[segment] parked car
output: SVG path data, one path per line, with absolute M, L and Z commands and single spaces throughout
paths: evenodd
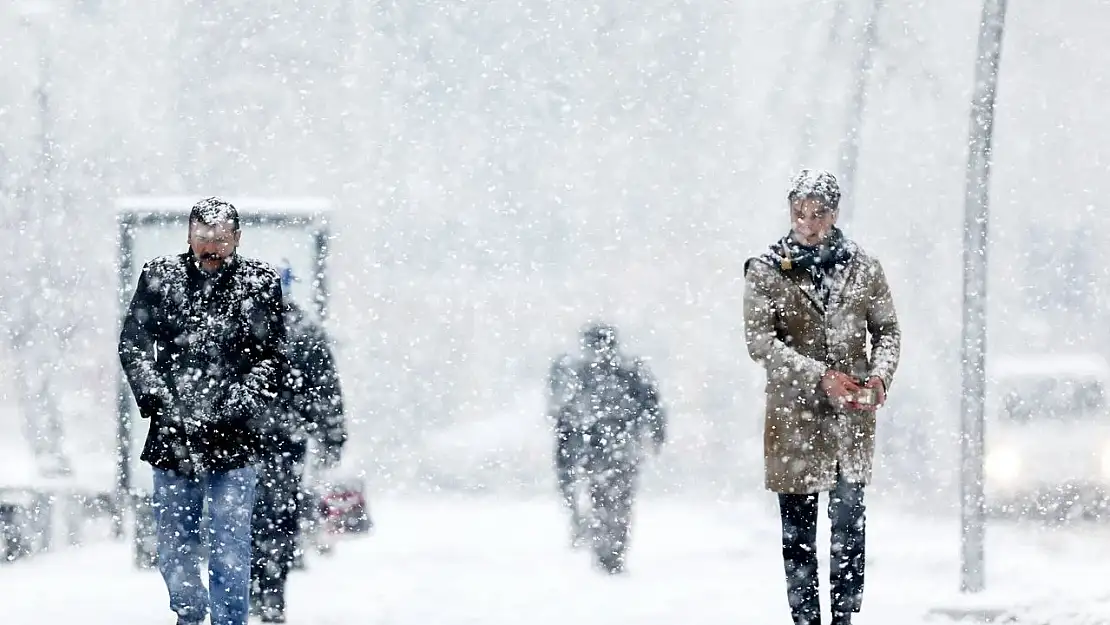
M 360 534 L 369 532 L 373 526 L 365 493 L 365 486 L 362 480 L 349 478 L 331 483 L 322 491 L 319 503 L 325 531 L 335 534 Z
M 1110 362 L 1096 354 L 1036 354 L 999 359 L 988 368 L 987 416 L 985 426 L 985 483 L 988 509 L 993 513 L 1003 515 L 1061 516 L 1077 512 L 1091 514 L 1106 509 L 1110 495 Z

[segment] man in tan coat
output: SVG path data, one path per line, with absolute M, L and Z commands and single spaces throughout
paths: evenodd
M 875 444 L 876 411 L 884 402 L 900 357 L 900 331 L 890 291 L 880 263 L 836 229 L 840 191 L 835 177 L 826 171 L 803 170 L 794 177 L 788 196 L 791 231 L 765 253 L 746 262 L 744 311 L 747 347 L 750 355 L 767 373 L 764 442 L 766 488 L 778 494 L 783 534 L 783 555 L 790 608 L 796 625 L 820 625 L 816 543 L 819 492 L 829 492 L 831 609 L 833 625 L 848 625 L 861 606 L 864 568 L 864 487 L 871 481 Z

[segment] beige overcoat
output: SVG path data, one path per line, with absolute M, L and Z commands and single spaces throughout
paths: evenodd
M 799 269 L 784 270 L 767 258 L 752 258 L 746 263 L 744 309 L 747 351 L 766 370 L 764 445 L 766 487 L 773 492 L 801 494 L 828 491 L 836 485 L 838 469 L 847 481 L 868 484 L 872 477 L 876 430 L 876 413 L 835 407 L 820 387 L 820 380 L 829 367 L 863 379 L 878 376 L 889 391 L 900 357 L 900 330 L 891 293 L 880 263 L 851 241 L 844 241 L 852 256 L 831 278 L 827 308 L 823 305 L 807 272 Z

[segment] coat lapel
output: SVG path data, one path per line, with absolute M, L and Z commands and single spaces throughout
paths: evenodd
M 803 271 L 790 271 L 788 272 L 783 272 L 789 282 L 790 282 L 800 289 L 818 313 L 823 315 L 825 311 L 825 306 L 818 295 L 815 287 L 809 275 Z
M 836 310 L 841 304 L 848 285 L 851 281 L 858 264 L 854 258 L 833 272 L 829 278 L 829 296 L 827 306 L 821 299 L 809 275 L 802 271 L 796 271 L 784 272 L 784 276 L 796 287 L 803 292 L 807 299 L 817 312 L 823 315 L 832 310 Z
M 858 269 L 858 256 L 853 248 L 853 253 L 850 259 L 842 266 L 837 267 L 830 277 L 828 310 L 835 310 L 839 308 L 844 299 L 845 292 L 855 273 Z

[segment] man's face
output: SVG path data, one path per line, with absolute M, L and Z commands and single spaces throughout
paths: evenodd
M 838 211 L 830 210 L 819 200 L 815 198 L 805 198 L 791 203 L 790 208 L 791 230 L 796 241 L 803 245 L 811 246 L 816 245 L 824 241 L 831 231 L 837 220 Z
M 188 242 L 193 255 L 197 258 L 202 269 L 208 272 L 218 271 L 223 265 L 236 251 L 240 238 L 240 231 L 236 230 L 230 222 L 223 222 L 211 227 L 197 222 L 190 223 Z

